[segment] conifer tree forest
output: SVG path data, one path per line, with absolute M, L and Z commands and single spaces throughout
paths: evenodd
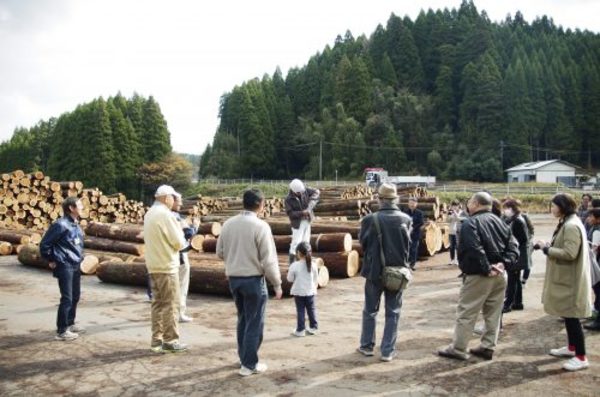
M 458 9 L 422 11 L 415 20 L 391 14 L 385 26 L 379 25 L 369 37 L 354 37 L 349 31 L 309 59 L 303 67 L 290 69 L 285 77 L 279 69 L 272 74 L 244 82 L 222 96 L 220 106 L 220 123 L 212 143 L 206 147 L 200 161 L 200 176 L 228 178 L 288 178 L 294 176 L 317 178 L 332 179 L 336 172 L 341 177 L 358 177 L 365 167 L 380 166 L 395 174 L 431 174 L 439 178 L 484 181 L 503 180 L 503 169 L 523 162 L 559 158 L 584 167 L 600 167 L 600 38 L 598 34 L 556 26 L 550 17 L 545 16 L 528 23 L 519 12 L 498 23 L 492 23 L 485 12 L 478 10 L 472 1 L 464 0 Z
M 18 169 L 28 172 L 40 169 L 55 180 L 75 180 L 82 181 L 86 187 L 98 187 L 107 193 L 122 192 L 132 198 L 141 198 L 146 190 L 154 189 L 152 178 L 156 178 L 159 172 L 149 172 L 153 164 L 159 164 L 166 161 L 171 166 L 177 166 L 177 160 L 170 159 L 171 153 L 170 134 L 165 120 L 158 104 L 153 97 L 144 98 L 136 94 L 128 99 L 118 94 L 106 100 L 100 98 L 78 106 L 75 110 L 63 114 L 59 117 L 40 122 L 31 128 L 17 128 L 11 139 L 0 144 L 0 172 L 8 172 Z M 165 166 L 159 166 L 160 172 L 164 172 Z

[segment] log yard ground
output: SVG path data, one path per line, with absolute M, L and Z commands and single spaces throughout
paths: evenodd
M 291 336 L 295 323 L 295 309 L 292 299 L 270 300 L 268 304 L 264 340 L 260 353 L 261 360 L 270 367 L 265 374 L 243 378 L 239 376 L 235 334 L 236 315 L 233 302 L 229 298 L 190 294 L 187 307 L 195 322 L 180 326 L 181 340 L 191 346 L 187 353 L 156 355 L 150 352 L 150 307 L 143 288 L 101 283 L 95 275 L 82 278 L 82 299 L 78 311 L 78 321 L 88 331 L 73 342 L 54 341 L 56 311 L 59 299 L 58 287 L 50 272 L 21 265 L 15 256 L 0 257 L 0 396 L 47 396 L 60 395 L 105 396 L 257 395 L 264 396 L 421 396 L 508 396 L 600 396 L 600 333 L 585 332 L 590 368 L 570 374 L 561 369 L 563 360 L 548 355 L 549 349 L 565 345 L 566 337 L 563 324 L 557 318 L 545 315 L 540 301 L 545 267 L 544 255 L 539 252 L 534 253 L 534 268 L 524 293 L 525 310 L 506 314 L 498 348 L 492 362 L 473 358 L 465 363 L 438 357 L 434 352 L 451 341 L 460 282 L 457 268 L 450 265 L 447 251 L 419 263 L 414 282 L 405 293 L 397 346 L 398 356 L 390 363 L 381 362 L 378 357 L 364 357 L 356 352 L 360 332 L 363 297 L 363 278 L 331 280 L 327 287 L 319 290 L 317 305 L 321 334 L 299 338 Z M 548 215 L 535 215 L 536 238 L 550 239 L 556 222 Z M 383 315 L 381 311 L 378 318 L 378 342 L 381 336 Z M 478 344 L 474 335 L 471 348 Z

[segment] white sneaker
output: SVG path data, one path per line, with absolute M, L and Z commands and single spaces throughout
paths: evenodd
M 79 335 L 76 333 L 72 332 L 68 329 L 62 333 L 58 334 L 55 336 L 55 340 L 64 341 L 69 341 L 77 339 Z
M 451 264 L 454 265 L 458 266 L 458 261 L 459 260 L 455 259 L 451 261 Z
M 184 314 L 181 314 L 179 318 L 179 322 L 182 323 L 188 323 L 193 321 L 193 318 L 188 316 Z
M 69 331 L 73 332 L 74 333 L 81 334 L 86 332 L 85 328 L 76 324 L 74 324 L 69 327 Z
M 384 362 L 388 362 L 392 361 L 395 356 L 396 358 L 396 353 L 395 351 L 386 356 L 384 355 L 383 354 L 380 358 L 380 360 Z
M 295 330 L 292 334 L 293 336 L 300 337 L 304 337 L 306 335 L 305 330 L 299 331 Z
M 310 335 L 315 335 L 319 333 L 317 332 L 319 332 L 317 328 L 310 328 L 310 327 L 306 329 L 306 332 Z
M 257 363 L 255 369 L 253 370 L 242 365 L 239 371 L 239 375 L 244 376 L 249 376 L 255 374 L 259 374 L 265 372 L 268 368 L 266 364 L 262 363 Z
M 549 353 L 551 355 L 557 357 L 574 357 L 576 352 L 569 350 L 567 346 L 565 346 L 557 349 L 551 349 Z
M 589 362 L 586 357 L 586 359 L 585 360 L 581 360 L 577 357 L 573 357 L 564 364 L 563 365 L 563 369 L 567 370 L 568 371 L 577 371 L 583 369 L 585 369 L 589 367 Z

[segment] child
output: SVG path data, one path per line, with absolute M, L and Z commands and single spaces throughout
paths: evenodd
M 306 242 L 300 242 L 296 249 L 296 256 L 298 260 L 292 263 L 289 268 L 287 276 L 288 281 L 293 283 L 290 294 L 294 296 L 297 313 L 297 325 L 296 329 L 293 333 L 294 336 L 301 337 L 305 336 L 306 331 L 311 335 L 317 334 L 318 330 L 315 302 L 315 296 L 317 293 L 317 283 L 318 271 L 316 262 L 312 262 L 310 244 Z M 309 328 L 305 329 L 305 310 L 308 315 L 309 321 Z

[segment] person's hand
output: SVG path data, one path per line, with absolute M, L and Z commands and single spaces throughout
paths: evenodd
M 537 244 L 540 248 L 540 249 L 546 246 L 547 246 L 548 242 L 547 244 L 544 240 L 537 240 L 535 243 L 536 246 Z
M 281 286 L 280 288 L 276 289 L 275 292 L 275 299 L 279 299 L 278 300 L 282 299 L 283 293 Z
M 54 262 L 49 262 L 49 264 L 48 264 L 50 269 L 53 270 L 56 268 L 56 263 Z
M 505 268 L 503 263 L 494 263 L 496 264 L 492 264 L 491 267 L 492 269 L 488 275 L 490 277 L 494 277 L 500 275 L 504 273 Z

